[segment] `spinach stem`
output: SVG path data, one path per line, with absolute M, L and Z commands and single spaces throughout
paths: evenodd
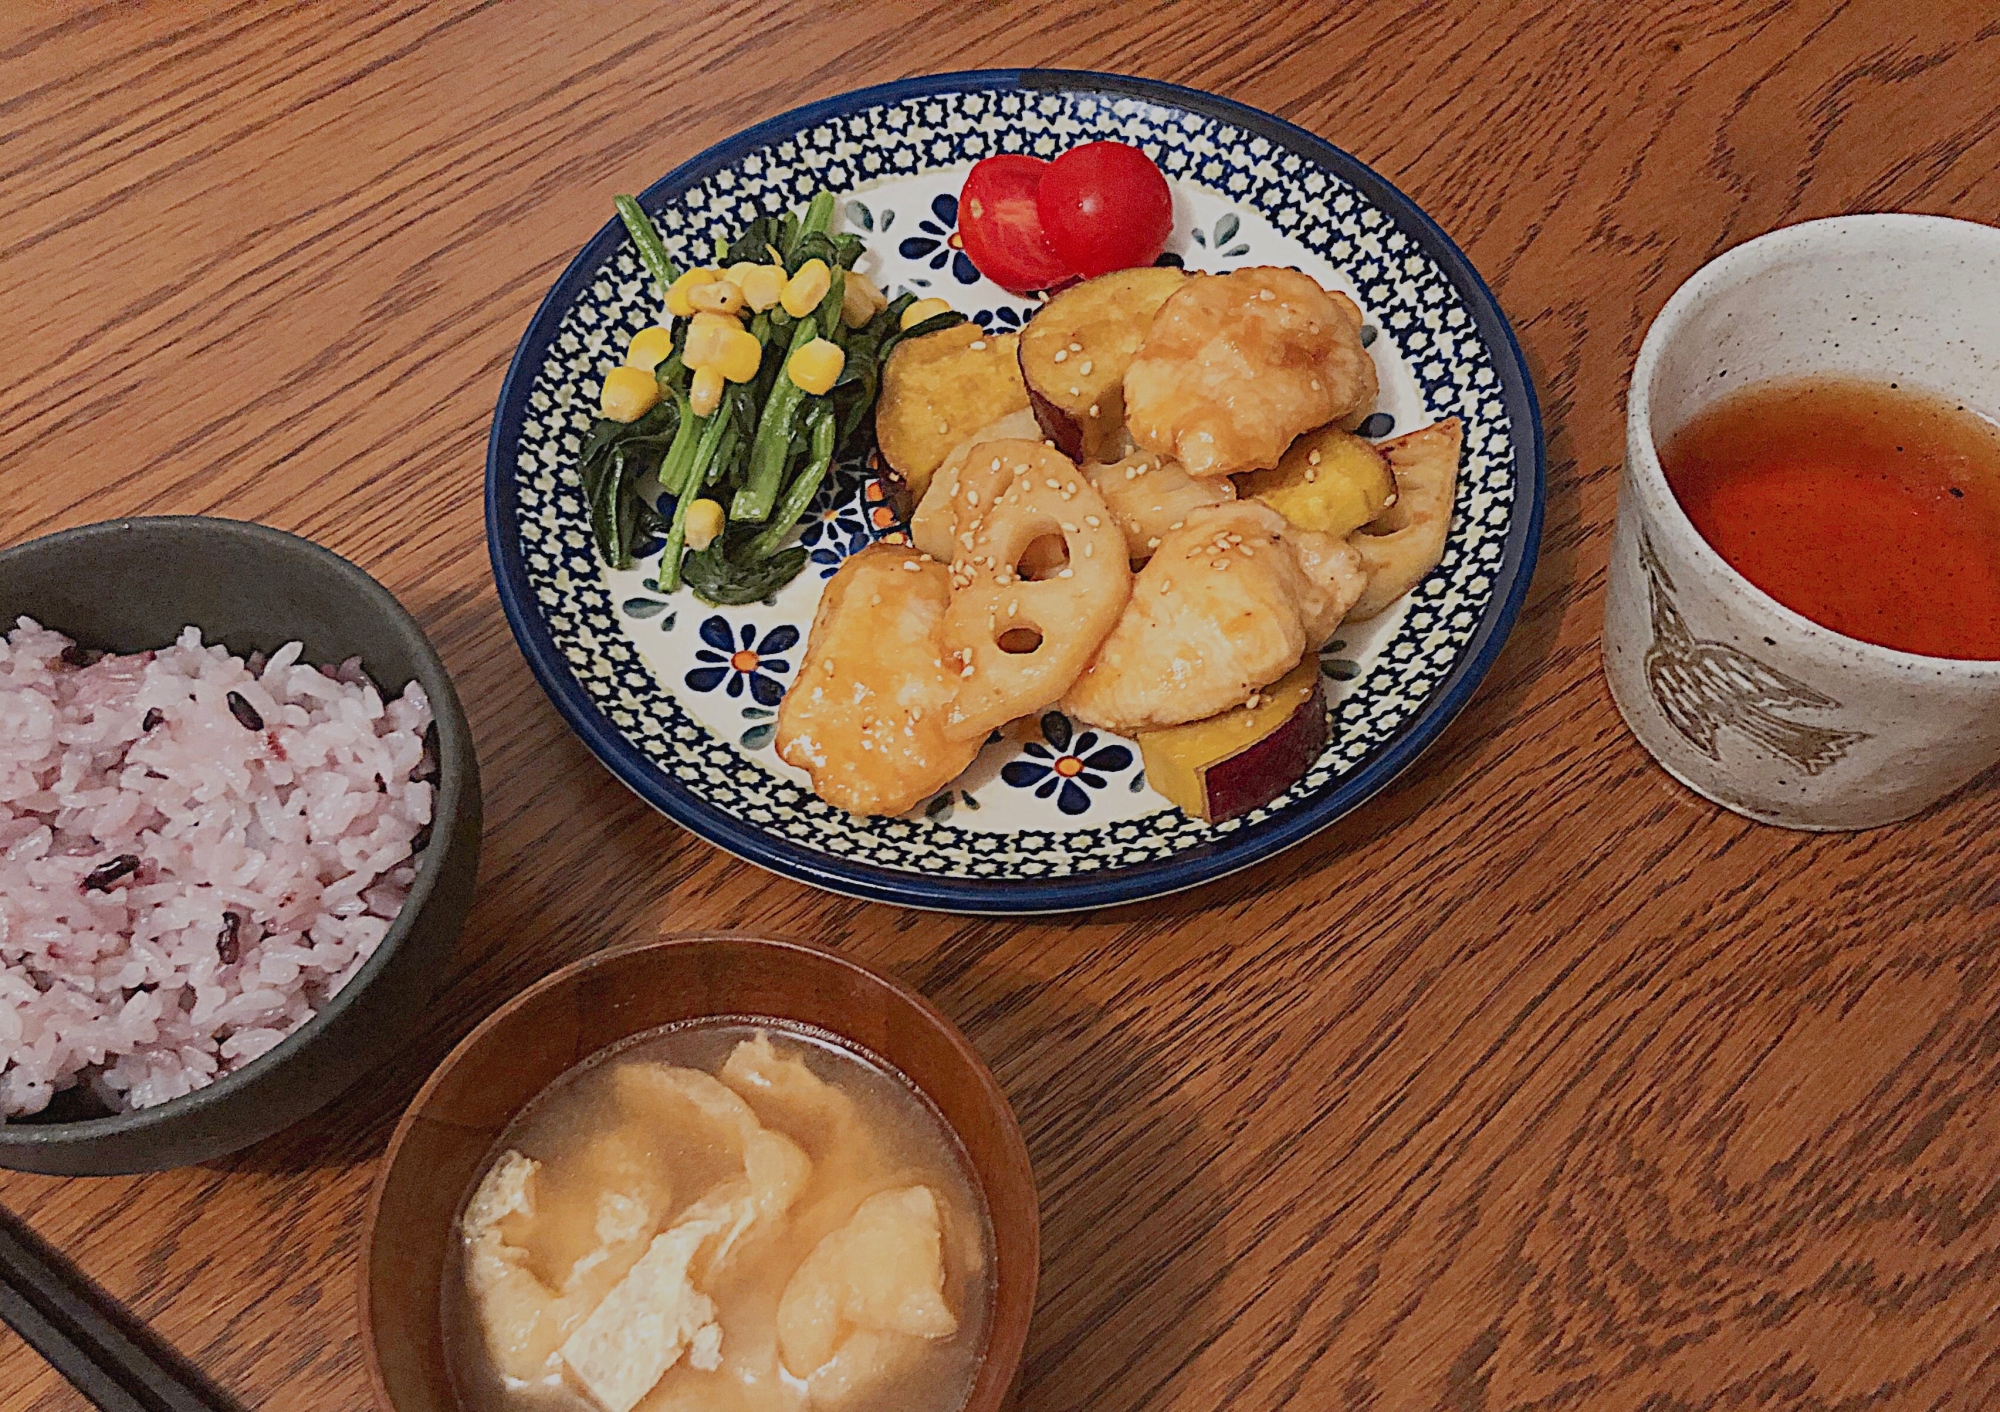
M 662 298 L 679 276 L 679 272 L 652 222 L 633 197 L 621 195 L 614 198 L 616 208 L 637 249 L 641 262 L 653 276 L 659 287 Z
M 729 512 L 731 520 L 758 522 L 768 519 L 781 487 L 800 404 L 806 395 L 783 369 L 764 406 L 750 453 L 745 481 L 733 499 Z M 816 337 L 815 321 L 809 317 L 797 321 L 785 360 Z
M 678 426 L 656 476 L 664 493 L 678 496 L 705 420 L 693 417 L 687 394 L 678 387 L 670 385 L 667 389 L 675 400 L 678 413 Z
M 751 544 L 753 557 L 762 558 L 775 553 L 806 511 L 830 468 L 836 445 L 837 420 L 830 404 L 822 402 L 812 408 L 807 418 L 811 437 L 811 459 L 791 483 L 768 526 Z

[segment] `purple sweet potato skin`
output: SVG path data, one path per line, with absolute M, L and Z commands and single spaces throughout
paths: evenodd
M 1085 455 L 1083 429 L 1080 423 L 1037 389 L 1032 381 L 1026 383 L 1031 407 L 1037 420 L 1045 434 L 1056 443 L 1057 448 L 1074 461 L 1081 462 Z
M 1209 822 L 1218 823 L 1246 814 L 1274 800 L 1298 780 L 1326 746 L 1329 734 L 1323 677 L 1316 679 L 1313 692 L 1277 730 L 1201 771 L 1201 779 L 1209 807 Z

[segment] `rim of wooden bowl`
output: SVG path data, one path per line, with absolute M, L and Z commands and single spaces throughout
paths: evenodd
M 886 994 L 942 1039 L 976 1092 L 970 1106 L 982 1111 L 989 1136 L 986 1166 L 938 1096 L 893 1056 L 822 1021 L 812 1022 L 890 1067 L 923 1096 L 952 1129 L 988 1210 L 994 1233 L 996 1271 L 992 1311 L 978 1375 L 960 1412 L 996 1412 L 1010 1405 L 1032 1317 L 1039 1272 L 1039 1205 L 1030 1158 L 1013 1109 L 987 1064 L 955 1024 L 919 991 L 889 973 L 820 944 L 730 930 L 672 935 L 612 946 L 557 970 L 508 999 L 461 1040 L 431 1074 L 405 1110 L 377 1167 L 365 1213 L 358 1276 L 360 1331 L 371 1394 L 380 1412 L 415 1412 L 395 1404 L 380 1359 L 374 1303 L 378 1227 L 390 1182 L 408 1139 L 442 1087 L 495 1030 L 550 991 L 576 987 L 596 972 L 643 952 L 723 946 L 767 949 L 800 957 L 807 966 L 831 966 Z M 569 1068 L 604 1050 L 613 1040 L 576 1055 Z M 754 1008 L 714 1011 L 718 1015 L 757 1015 Z M 510 1107 L 508 1121 L 536 1094 L 528 1094 Z M 463 1198 L 463 1190 L 451 1193 L 454 1213 Z

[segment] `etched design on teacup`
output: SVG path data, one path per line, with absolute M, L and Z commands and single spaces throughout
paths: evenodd
M 1834 765 L 1869 734 L 1793 721 L 1777 711 L 1839 711 L 1841 703 L 1726 643 L 1695 639 L 1671 596 L 1674 585 L 1645 531 L 1640 532 L 1640 557 L 1647 575 L 1653 640 L 1642 663 L 1649 689 L 1663 716 L 1687 742 L 1711 760 L 1720 760 L 1719 733 L 1727 726 L 1814 777 Z

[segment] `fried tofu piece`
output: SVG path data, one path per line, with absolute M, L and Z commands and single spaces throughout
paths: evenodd
M 707 1371 L 720 1366 L 722 1334 L 712 1299 L 696 1287 L 694 1270 L 704 1247 L 755 1213 L 748 1183 L 738 1181 L 703 1198 L 651 1242 L 645 1254 L 562 1344 L 562 1358 L 570 1377 L 606 1412 L 630 1412 L 685 1353 L 691 1366 Z
M 1193 277 L 1158 309 L 1144 344 L 1124 374 L 1126 424 L 1139 447 L 1177 458 L 1193 476 L 1220 476 L 1276 467 L 1288 446 L 1304 431 L 1347 419 L 1373 405 L 1378 392 L 1377 372 L 1348 308 L 1304 273 L 1277 267 L 1253 267 L 1226 274 Z
M 944 1338 L 958 1331 L 958 1319 L 946 1300 L 942 1215 L 935 1193 L 928 1186 L 916 1185 L 877 1193 L 863 1202 L 846 1223 L 821 1240 L 787 1283 L 778 1312 L 779 1348 L 787 1372 L 807 1380 L 814 1405 L 839 1405 L 880 1384 L 920 1340 Z

